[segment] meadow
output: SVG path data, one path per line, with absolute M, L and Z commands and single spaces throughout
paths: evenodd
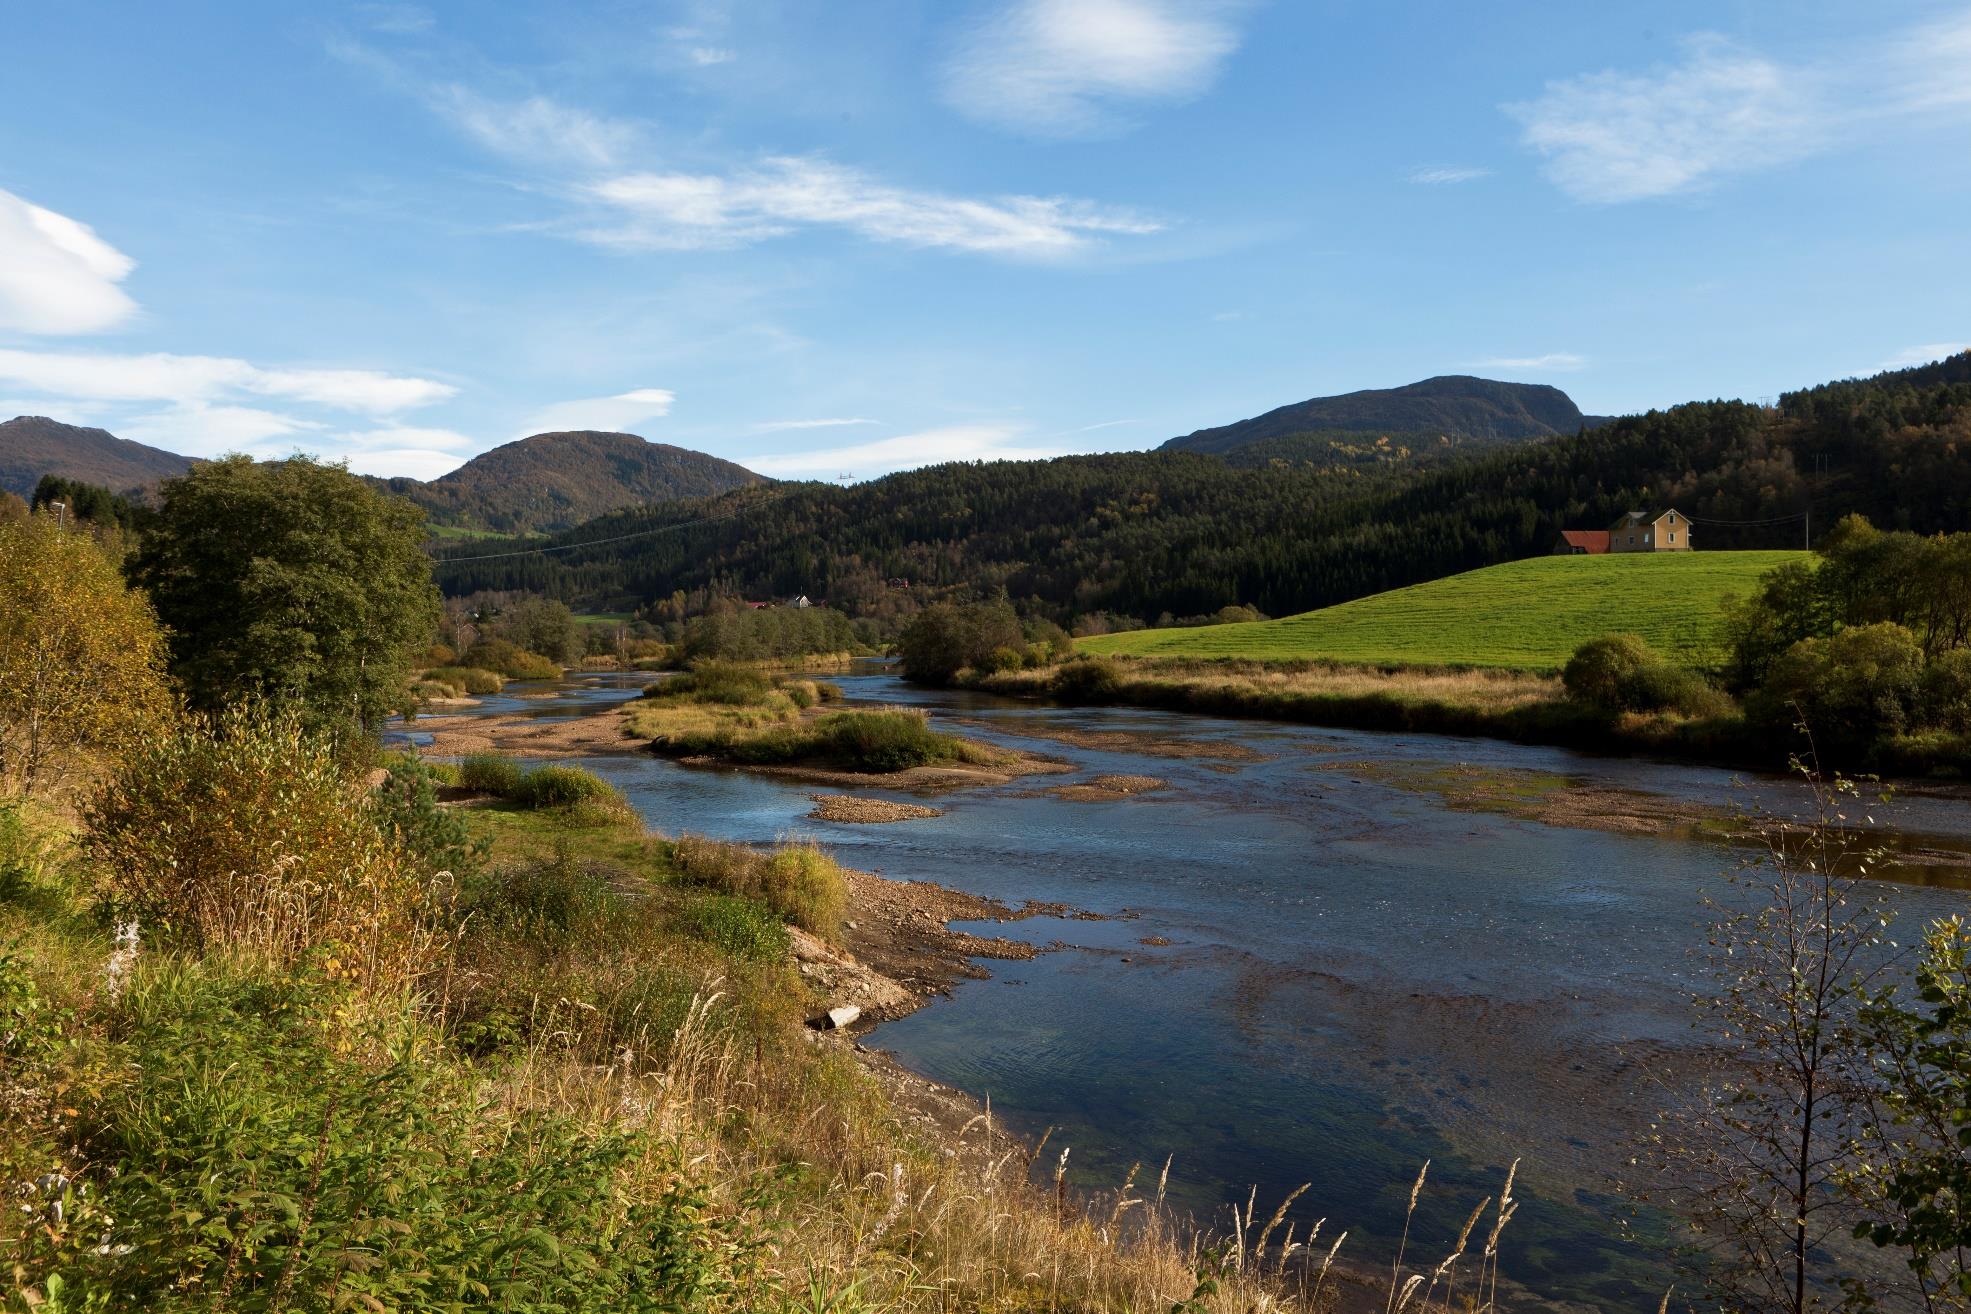
M 1489 567 L 1277 620 L 1114 634 L 1079 640 L 1077 650 L 1094 655 L 1154 658 L 1235 658 L 1256 661 L 1313 661 L 1401 666 L 1472 666 L 1539 672 L 1558 670 L 1581 642 L 1610 632 L 1635 632 L 1663 656 L 1689 665 L 1706 666 L 1719 657 L 1719 624 L 1726 599 L 1753 595 L 1764 573 L 1803 554 L 1790 550 L 1533 558 Z

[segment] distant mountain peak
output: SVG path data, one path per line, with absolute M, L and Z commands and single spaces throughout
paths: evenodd
M 1433 433 L 1482 442 L 1505 441 L 1574 433 L 1589 421 L 1565 392 L 1551 385 L 1508 382 L 1465 375 L 1442 375 L 1394 388 L 1370 389 L 1294 403 L 1233 424 L 1204 429 L 1165 442 L 1162 449 L 1220 454 L 1267 439 L 1318 431 Z
M 425 507 L 435 520 L 506 532 L 564 529 L 627 507 L 719 493 L 764 481 L 762 476 L 721 458 L 622 432 L 577 430 L 534 434 L 490 449 L 429 483 L 403 477 L 386 481 L 391 491 Z

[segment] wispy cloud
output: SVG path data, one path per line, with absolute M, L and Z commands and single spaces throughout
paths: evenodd
M 1547 158 L 1547 175 L 1566 192 L 1586 202 L 1616 203 L 1689 192 L 1729 176 L 1777 167 L 1850 144 L 1880 138 L 1927 122 L 1971 120 L 1971 13 L 1833 55 L 1792 61 L 1771 58 L 1709 33 L 1689 38 L 1679 61 L 1639 73 L 1612 70 L 1551 82 L 1537 99 L 1504 107 L 1521 124 L 1524 143 Z
M 136 313 L 136 304 L 119 285 L 136 266 L 133 260 L 96 235 L 89 226 L 0 190 L 0 330 L 43 335 L 87 334 L 115 327 Z
M 1480 167 L 1435 167 L 1415 170 L 1409 176 L 1409 181 L 1415 184 L 1436 186 L 1460 184 L 1489 176 L 1493 170 Z
M 1471 362 L 1470 368 L 1531 371 L 1532 372 L 1573 372 L 1585 368 L 1588 363 L 1584 356 L 1569 352 L 1554 352 L 1535 356 L 1515 357 L 1493 357 Z
M 871 419 L 857 418 L 824 418 L 762 422 L 752 426 L 755 432 L 770 432 L 870 425 L 880 423 Z
M 1898 370 L 1933 363 L 1963 352 L 1971 351 L 1971 342 L 1946 342 L 1913 346 L 1904 349 L 1875 367 L 1876 371 Z
M 854 446 L 761 455 L 741 460 L 741 464 L 760 473 L 778 477 L 837 477 L 845 474 L 854 479 L 866 479 L 890 472 L 953 461 L 1042 460 L 1063 454 L 1065 449 L 1054 445 L 1036 446 L 1022 442 L 1025 426 L 991 423 L 941 427 Z
M 427 9 L 415 4 L 385 3 L 370 3 L 356 6 L 355 14 L 370 30 L 393 36 L 417 35 L 431 30 L 436 22 L 434 15 Z
M 580 231 L 587 240 L 624 248 L 687 250 L 735 247 L 818 227 L 847 229 L 871 240 L 1003 256 L 1046 258 L 1078 253 L 1100 235 L 1156 233 L 1160 224 L 1129 212 L 1058 197 L 1010 196 L 986 200 L 907 189 L 886 184 L 859 170 L 807 157 L 778 157 L 733 174 L 635 173 L 612 177 L 582 188 L 583 195 L 617 212 L 621 221 Z
M 637 147 L 642 135 L 634 124 L 575 108 L 541 94 L 510 102 L 487 97 L 456 83 L 436 90 L 429 98 L 436 111 L 481 145 L 507 157 L 564 168 L 606 169 L 617 165 Z
M 1220 0 L 1013 0 L 965 34 L 943 71 L 946 100 L 968 118 L 1038 136 L 1071 137 L 1111 132 L 1127 123 L 1121 107 L 1192 98 L 1207 90 L 1240 40 L 1233 18 L 1239 6 Z
M 726 48 L 698 46 L 689 50 L 689 57 L 694 64 L 703 67 L 714 66 L 730 62 L 737 58 L 736 52 Z
M 605 397 L 573 400 L 550 405 L 535 413 L 521 436 L 544 432 L 580 430 L 622 431 L 642 421 L 667 415 L 675 399 L 674 391 L 658 388 L 643 388 Z
M 457 394 L 457 388 L 439 381 L 367 370 L 281 367 L 266 368 L 235 358 L 167 354 L 63 353 L 0 349 L 0 380 L 56 395 L 96 400 L 207 403 L 246 394 L 303 402 L 347 411 L 387 414 L 443 401 Z

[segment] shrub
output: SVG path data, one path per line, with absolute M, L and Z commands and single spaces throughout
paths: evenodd
M 771 909 L 752 899 L 722 894 L 712 894 L 700 898 L 687 910 L 686 921 L 693 933 L 732 957 L 749 962 L 775 962 L 784 959 L 789 952 L 790 940 L 780 918 Z
M 705 1200 L 671 1147 L 631 1133 L 586 1127 L 563 1113 L 503 1109 L 476 1099 L 461 1075 L 411 1048 L 378 1072 L 358 1060 L 325 1023 L 334 999 L 292 982 L 265 983 L 192 967 L 141 978 L 120 1010 L 118 1068 L 130 1074 L 120 1089 L 84 1112 L 79 1127 L 100 1169 L 59 1228 L 42 1229 L 26 1257 L 23 1285 L 59 1282 L 76 1309 L 305 1308 L 433 1309 L 458 1307 L 463 1293 L 487 1308 L 668 1310 L 724 1307 L 750 1242 L 716 1235 Z
M 487 639 L 474 644 L 462 657 L 465 665 L 499 673 L 513 680 L 547 680 L 561 678 L 564 670 L 549 658 L 523 649 L 505 639 Z
M 1106 658 L 1083 658 L 1066 662 L 1055 675 L 1050 685 L 1050 693 L 1060 700 L 1074 702 L 1100 702 L 1114 698 L 1121 690 L 1123 683 L 1121 671 L 1115 662 Z
M 1673 711 L 1691 717 L 1716 717 L 1731 711 L 1731 701 L 1698 674 L 1659 659 L 1643 639 L 1633 634 L 1610 634 L 1582 643 L 1565 666 L 1562 683 L 1573 699 L 1605 713 Z
M 564 807 L 607 799 L 618 794 L 615 788 L 590 771 L 576 766 L 541 766 L 525 774 L 512 800 L 528 808 Z
M 1925 667 L 1922 681 L 1921 718 L 1925 725 L 1957 733 L 1971 732 L 1971 649 L 1955 649 L 1931 657 Z
M 378 823 L 398 844 L 422 875 L 430 879 L 442 871 L 459 880 L 467 879 L 479 866 L 489 845 L 483 840 L 475 840 L 462 817 L 439 806 L 436 794 L 437 773 L 415 756 L 407 754 L 392 762 L 382 783 L 375 789 L 374 804 Z
M 792 680 L 782 683 L 781 688 L 798 709 L 806 710 L 813 707 L 821 700 L 819 690 L 812 680 Z
M 429 669 L 423 674 L 426 680 L 458 686 L 465 694 L 484 695 L 495 694 L 501 691 L 505 682 L 504 677 L 497 672 L 476 667 L 445 665 Z
M 402 849 L 386 835 L 366 788 L 337 768 L 329 739 L 303 728 L 297 710 L 250 705 L 191 719 L 174 733 L 141 742 L 118 772 L 97 789 L 84 810 L 85 845 L 98 862 L 104 893 L 118 911 L 200 946 L 247 948 L 279 961 L 292 961 L 324 942 L 339 942 L 355 966 L 372 981 L 413 970 L 427 947 L 415 927 L 426 893 Z
M 1923 653 L 1911 632 L 1891 622 L 1843 629 L 1827 639 L 1811 638 L 1797 642 L 1774 660 L 1763 685 L 1748 702 L 1748 717 L 1759 727 L 1784 734 L 1802 719 L 1819 742 L 1844 753 L 1861 752 L 1880 739 L 1901 735 L 1909 726 L 1922 694 Z
M 708 661 L 700 663 L 688 672 L 645 689 L 644 697 L 677 699 L 732 706 L 751 706 L 765 701 L 774 690 L 774 680 L 763 671 L 733 663 Z
M 517 760 L 503 755 L 487 753 L 467 755 L 458 766 L 458 784 L 464 788 L 493 795 L 505 799 L 511 799 L 518 794 L 525 770 Z
M 768 854 L 692 836 L 682 836 L 673 846 L 674 863 L 686 878 L 736 896 L 757 901 L 790 922 L 827 939 L 837 938 L 847 902 L 847 880 L 839 865 L 813 843 L 786 845 Z
M 580 862 L 563 846 L 551 861 L 504 865 L 469 884 L 459 907 L 463 914 L 500 931 L 511 932 L 542 945 L 553 946 L 569 943 L 587 920 L 602 912 L 610 896 L 607 878 L 592 865 Z
M 978 665 L 979 670 L 989 673 L 1015 671 L 1023 668 L 1027 663 L 1027 650 L 1008 646 L 993 649 Z
M 1617 633 L 1589 640 L 1578 646 L 1563 670 L 1563 684 L 1569 694 L 1577 700 L 1608 711 L 1629 709 L 1629 683 L 1644 669 L 1659 661 L 1643 638 L 1633 634 Z

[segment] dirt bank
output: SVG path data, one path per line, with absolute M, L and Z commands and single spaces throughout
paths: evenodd
M 889 773 L 860 772 L 805 765 L 740 765 L 709 757 L 685 757 L 674 759 L 686 765 L 740 770 L 802 782 L 843 788 L 872 787 L 920 793 L 932 793 L 967 787 L 1002 785 L 1027 775 L 1061 773 L 1076 769 L 1068 764 L 1036 755 L 1009 753 L 1004 760 L 985 765 L 959 763 L 916 767 Z
M 630 736 L 625 721 L 625 708 L 612 708 L 605 711 L 571 718 L 543 718 L 522 713 L 422 717 L 402 725 L 401 729 L 432 735 L 431 742 L 420 751 L 429 755 L 456 756 L 493 751 L 523 757 L 559 757 L 629 753 L 641 750 L 642 742 Z

